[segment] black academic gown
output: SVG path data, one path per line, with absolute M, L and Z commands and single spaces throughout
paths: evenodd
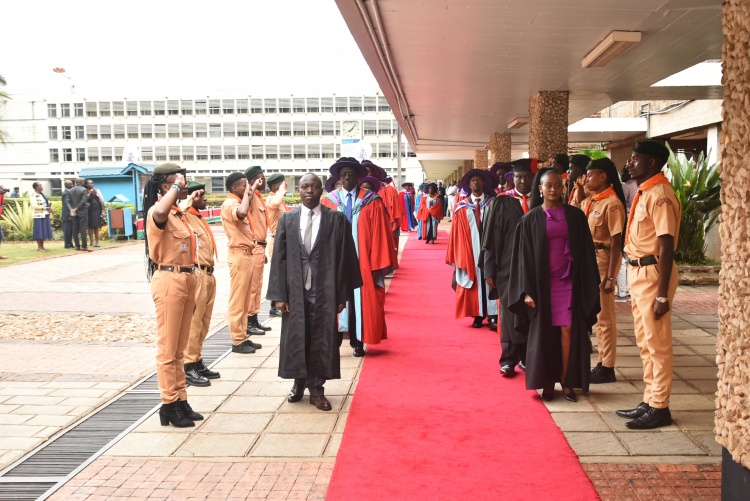
M 308 377 L 308 367 L 315 367 L 317 376 L 327 379 L 340 379 L 339 336 L 337 318 L 337 308 L 339 304 L 344 304 L 353 290 L 362 286 L 359 264 L 350 224 L 344 214 L 321 206 L 320 226 L 313 248 L 320 246 L 318 253 L 317 276 L 313 276 L 313 285 L 316 289 L 314 320 L 309 356 L 307 360 L 305 346 L 304 279 L 302 275 L 300 224 L 300 207 L 285 213 L 280 217 L 275 236 L 275 243 L 266 298 L 272 301 L 288 303 L 290 312 L 282 315 L 280 346 L 279 377 L 289 379 L 303 379 Z
M 526 332 L 521 332 L 513 328 L 514 324 L 513 316 L 508 307 L 508 287 L 510 276 L 513 244 L 516 228 L 524 214 L 520 201 L 514 197 L 501 195 L 496 197 L 491 207 L 484 225 L 488 230 L 483 233 L 482 247 L 484 251 L 483 273 L 487 277 L 494 276 L 501 309 L 500 322 L 501 326 L 501 341 L 516 344 L 523 344 L 527 342 Z
M 541 207 L 537 207 L 524 216 L 516 229 L 512 259 L 509 288 L 510 309 L 515 315 L 515 329 L 527 333 L 526 384 L 527 389 L 539 389 L 560 381 L 562 369 L 562 353 L 559 328 L 551 327 L 550 287 L 548 245 L 546 227 L 546 215 Z M 599 293 L 600 280 L 596 261 L 594 245 L 584 213 L 576 207 L 565 205 L 565 213 L 568 226 L 570 250 L 573 256 L 572 273 L 572 311 L 571 342 L 566 379 L 562 386 L 588 391 L 590 378 L 590 354 L 592 349 L 589 334 L 600 310 Z M 529 308 L 524 301 L 525 293 L 535 299 L 538 308 Z

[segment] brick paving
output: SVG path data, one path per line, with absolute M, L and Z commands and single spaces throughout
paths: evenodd
M 703 500 L 719 501 L 721 497 L 721 465 L 687 464 L 674 465 L 668 464 L 583 464 L 584 468 L 603 501 L 649 501 L 653 500 L 674 501 Z

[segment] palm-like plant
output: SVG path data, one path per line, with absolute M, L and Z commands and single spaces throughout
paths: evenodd
M 11 237 L 20 240 L 30 240 L 33 233 L 33 210 L 28 199 L 26 199 L 21 202 L 11 205 L 6 205 L 2 218 L 7 222 L 10 229 Z
M 676 156 L 667 143 L 670 153 L 666 175 L 670 180 L 673 189 L 682 209 L 680 225 L 680 231 L 675 259 L 679 262 L 685 264 L 706 264 L 708 260 L 705 254 L 706 246 L 706 235 L 715 223 L 720 212 L 721 207 L 720 194 L 720 178 L 718 170 L 718 163 L 709 165 L 708 160 L 702 151 L 697 160 L 688 160 L 683 156 Z
M 578 153 L 587 155 L 593 160 L 601 158 L 607 158 L 607 152 L 597 147 L 598 148 L 587 148 L 581 149 Z

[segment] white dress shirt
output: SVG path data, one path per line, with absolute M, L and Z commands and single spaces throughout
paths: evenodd
M 313 248 L 317 240 L 317 235 L 319 230 L 320 224 L 321 205 L 320 204 L 313 209 L 309 209 L 303 205 L 300 206 L 300 237 L 302 242 L 304 242 L 304 236 L 310 212 L 312 210 L 313 214 L 312 219 L 312 235 L 311 239 Z

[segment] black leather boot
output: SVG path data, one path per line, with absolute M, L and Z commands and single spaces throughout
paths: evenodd
M 184 365 L 184 370 L 187 384 L 194 386 L 203 387 L 210 386 L 210 381 L 197 370 L 196 363 L 189 363 Z
M 206 367 L 202 359 L 195 363 L 197 371 L 203 376 L 208 379 L 216 379 L 220 378 L 220 373 L 209 369 Z
M 256 327 L 254 319 L 257 317 L 253 316 L 248 316 L 248 322 L 246 332 L 247 336 L 256 335 L 265 335 L 265 331 L 259 327 Z
M 275 302 L 271 302 L 271 307 L 269 311 L 269 315 L 272 316 L 280 317 L 284 314 L 283 313 L 278 307 L 277 309 Z
M 184 414 L 189 420 L 196 421 L 203 420 L 204 418 L 202 415 L 194 411 L 187 401 L 187 400 L 183 401 L 182 399 L 177 401 L 181 406 Z
M 174 426 L 179 428 L 188 427 L 194 427 L 195 425 L 193 421 L 186 417 L 180 400 L 178 400 L 169 404 L 162 404 L 162 405 L 159 411 L 160 422 L 162 426 L 168 426 L 170 423 Z
M 258 319 L 257 314 L 253 316 L 253 319 L 255 327 L 259 328 L 266 332 L 272 330 L 272 328 L 271 327 L 267 327 L 260 324 Z

